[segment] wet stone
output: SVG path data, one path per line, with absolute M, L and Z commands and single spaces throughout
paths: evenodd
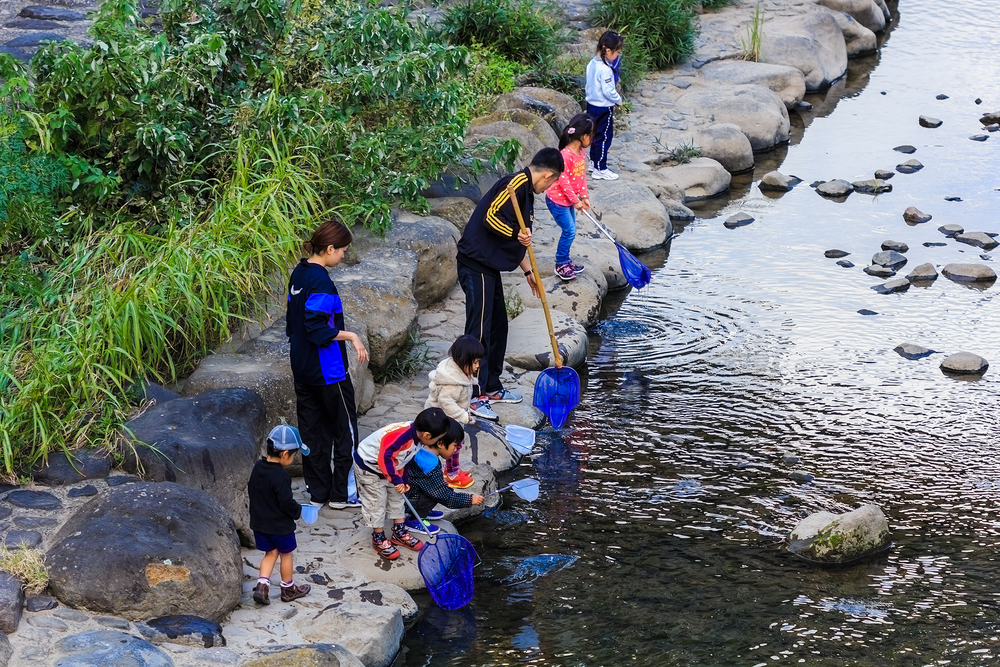
M 49 527 L 57 525 L 58 521 L 56 519 L 49 517 L 33 517 L 21 516 L 14 519 L 14 524 L 23 529 L 31 529 Z
M 53 597 L 45 595 L 34 595 L 26 599 L 25 608 L 30 612 L 37 612 L 52 609 L 58 607 L 58 601 Z
M 51 510 L 60 509 L 62 505 L 61 501 L 53 494 L 46 492 L 23 490 L 16 490 L 8 493 L 7 500 L 14 505 L 26 509 Z
M 922 245 L 926 247 L 943 247 L 947 246 L 947 243 L 943 242 L 924 242 Z
M 985 250 L 991 250 L 1000 245 L 994 238 L 987 234 L 982 232 L 963 232 L 954 236 L 955 240 L 961 243 L 981 248 Z
M 885 180 L 889 180 L 895 175 L 895 171 L 885 170 L 880 169 L 875 171 L 874 175 L 876 179 Z
M 933 216 L 925 213 L 913 206 L 909 206 L 903 213 L 903 218 L 907 223 L 916 224 L 924 223 L 930 221 Z
M 902 163 L 896 166 L 896 171 L 900 173 L 907 174 L 915 173 L 923 168 L 923 164 L 914 159 Z
M 866 274 L 881 278 L 887 278 L 895 275 L 896 271 L 887 267 L 876 265 L 872 265 L 862 269 Z
M 923 115 L 919 117 L 919 123 L 922 127 L 929 128 L 936 128 L 942 126 L 942 121 L 936 118 Z
M 788 478 L 794 481 L 806 483 L 810 482 L 814 479 L 813 475 L 807 472 L 799 470 L 789 472 Z
M 836 264 L 844 268 L 852 268 L 855 266 L 854 263 L 848 260 L 841 260 L 836 263 Z
M 20 36 L 7 42 L 4 46 L 18 48 L 35 47 L 40 46 L 42 42 L 49 41 L 53 41 L 57 42 L 66 41 L 66 37 L 57 33 L 46 32 Z
M 938 94 L 935 99 L 940 100 L 944 100 L 949 99 L 949 96 L 945 94 Z
M 905 256 L 898 252 L 893 250 L 885 250 L 872 256 L 871 264 L 897 270 L 906 264 L 908 260 Z
M 924 263 L 919 265 L 909 272 L 906 277 L 911 282 L 927 282 L 936 280 L 939 274 L 931 263 Z
M 45 6 L 34 5 L 24 7 L 19 14 L 20 17 L 28 19 L 35 19 L 51 21 L 68 21 L 72 22 L 85 20 L 88 18 L 82 13 L 59 7 L 51 7 Z
M 852 183 L 855 192 L 863 194 L 878 194 L 887 193 L 892 191 L 892 186 L 884 181 L 876 179 L 860 181 Z
M 944 198 L 945 201 L 954 202 L 959 202 L 963 201 L 961 197 L 955 196 L 948 196 Z
M 62 607 L 53 612 L 53 615 L 61 619 L 73 622 L 85 622 L 89 617 L 85 614 L 77 610 L 66 607 Z
M 910 343 L 903 343 L 894 348 L 894 351 L 901 356 L 907 359 L 912 360 L 920 359 L 931 355 L 935 353 L 935 351 L 925 347 Z
M 964 228 L 960 225 L 954 224 L 950 224 L 944 225 L 937 229 L 947 237 L 952 237 L 956 235 L 964 232 Z
M 55 630 L 60 631 L 65 631 L 69 629 L 68 625 L 60 619 L 49 616 L 31 616 L 27 618 L 28 624 L 35 627 Z
M 909 246 L 905 242 L 901 242 L 890 240 L 885 240 L 881 245 L 882 250 L 890 250 L 895 251 L 899 253 L 905 253 L 909 250 Z
M 16 19 L 6 23 L 4 27 L 25 30 L 50 30 L 63 27 L 50 21 L 37 19 Z
M 878 315 L 878 312 L 867 309 L 860 309 L 856 312 L 861 315 L 866 316 Z
M 1000 131 L 1000 124 L 990 124 L 992 125 L 988 125 L 983 129 L 985 129 L 989 132 L 993 133 L 994 132 Z
M 837 179 L 819 184 L 816 188 L 817 193 L 826 197 L 844 197 L 854 192 L 854 186 L 849 182 L 842 179 Z
M 943 372 L 961 375 L 981 375 L 985 373 L 989 366 L 988 361 L 984 358 L 973 353 L 965 352 L 960 352 L 949 356 L 942 361 L 940 367 Z
M 730 229 L 751 224 L 756 220 L 753 217 L 745 213 L 741 212 L 731 216 L 724 222 L 724 226 Z
M 28 530 L 11 530 L 6 532 L 3 538 L 3 545 L 12 550 L 17 550 L 23 548 L 32 548 L 41 543 L 41 536 L 39 532 Z
M 902 145 L 894 148 L 894 151 L 906 154 L 911 154 L 915 153 L 917 149 L 911 145 Z
M 982 134 L 973 135 L 969 136 L 970 140 L 978 142 L 984 142 L 988 140 L 989 136 Z
M 95 486 L 89 484 L 82 487 L 70 489 L 67 496 L 71 498 L 84 497 L 88 497 L 97 495 L 97 490 Z
M 898 279 L 891 280 L 881 285 L 873 286 L 872 289 L 881 294 L 888 294 L 906 291 L 910 286 L 910 281 L 904 278 L 896 278 Z
M 941 271 L 948 278 L 957 282 L 992 282 L 996 280 L 997 276 L 993 269 L 986 265 L 982 264 L 960 263 L 947 264 Z
M 831 249 L 824 252 L 824 256 L 827 258 L 839 258 L 848 256 L 851 253 L 838 249 Z

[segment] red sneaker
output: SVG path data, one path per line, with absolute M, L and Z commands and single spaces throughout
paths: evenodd
M 473 477 L 467 472 L 463 470 L 459 470 L 455 475 L 451 475 L 445 474 L 444 477 L 449 487 L 457 489 L 463 489 L 471 487 L 475 481 Z
M 391 543 L 397 545 L 416 551 L 419 551 L 423 546 L 423 542 L 422 542 L 411 535 L 405 527 L 400 530 L 396 529 L 393 530 L 391 539 Z M 396 524 L 399 525 L 406 525 L 404 524 Z
M 373 534 L 372 543 L 373 547 L 379 555 L 388 560 L 394 560 L 401 556 L 399 552 L 388 539 L 383 538 L 382 540 L 377 539 Z

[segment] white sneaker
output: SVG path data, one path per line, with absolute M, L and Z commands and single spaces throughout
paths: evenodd
M 609 169 L 602 170 L 595 170 L 592 175 L 593 178 L 599 180 L 607 180 L 611 181 L 619 179 L 619 175 Z

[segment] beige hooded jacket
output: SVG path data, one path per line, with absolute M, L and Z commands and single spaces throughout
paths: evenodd
M 470 416 L 469 409 L 474 385 L 478 384 L 475 378 L 469 378 L 451 357 L 447 356 L 439 364 L 436 370 L 429 373 L 430 382 L 429 387 L 430 393 L 425 403 L 424 408 L 439 407 L 450 417 L 462 424 L 470 424 Z

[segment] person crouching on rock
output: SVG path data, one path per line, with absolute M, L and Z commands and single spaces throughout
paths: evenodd
M 248 483 L 250 526 L 254 533 L 256 548 L 264 553 L 260 566 L 258 582 L 253 591 L 253 598 L 258 604 L 269 605 L 270 577 L 274 566 L 280 555 L 281 598 L 282 602 L 290 602 L 305 596 L 311 590 L 309 585 L 296 586 L 293 581 L 293 552 L 297 546 L 295 536 L 295 522 L 301 515 L 302 507 L 293 499 L 290 475 L 283 469 L 293 462 L 295 454 L 303 445 L 297 429 L 286 425 L 280 425 L 271 430 L 267 438 L 266 455 L 256 462 Z
M 447 460 L 458 452 L 457 448 L 464 438 L 464 427 L 454 419 L 450 419 L 449 429 L 446 435 L 433 445 L 423 445 L 406 467 L 411 489 L 405 494 L 421 517 L 430 520 L 443 519 L 444 513 L 433 509 L 435 505 L 440 504 L 450 509 L 458 509 L 481 505 L 485 496 L 454 491 L 446 481 L 442 467 L 441 459 Z M 439 530 L 437 526 L 430 525 L 425 527 L 417 517 L 409 517 L 405 524 L 410 531 L 430 535 L 436 534 Z
M 363 523 L 372 529 L 372 545 L 378 554 L 389 561 L 400 557 L 395 544 L 418 552 L 424 544 L 409 533 L 404 522 L 404 494 L 410 489 L 405 467 L 415 456 L 421 444 L 431 446 L 447 434 L 449 419 L 440 408 L 428 408 L 419 413 L 413 422 L 394 423 L 381 428 L 362 440 L 354 454 L 355 476 Z M 386 538 L 384 531 L 386 517 L 394 521 L 391 539 Z

